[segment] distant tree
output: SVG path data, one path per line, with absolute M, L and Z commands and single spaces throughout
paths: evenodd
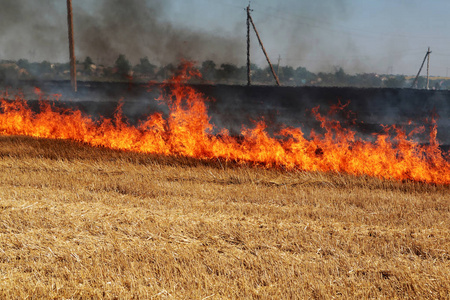
M 90 67 L 90 66 L 94 64 L 93 59 L 92 61 L 91 57 L 87 56 L 84 61 L 83 64 L 85 68 L 85 69 Z
M 393 75 L 395 76 L 391 76 L 384 81 L 383 83 L 385 87 L 392 88 L 401 88 L 405 86 L 406 80 L 405 76 L 401 75 Z
M 26 59 L 19 59 L 17 62 L 17 64 L 19 67 L 24 69 L 27 70 L 29 69 L 30 65 L 29 61 Z
M 217 75 L 216 64 L 211 60 L 207 60 L 202 63 L 202 64 L 200 71 L 203 77 L 203 79 L 208 80 L 216 80 Z
M 270 67 L 265 67 L 267 68 L 261 69 L 262 68 L 252 69 L 252 81 L 259 83 L 264 83 L 266 84 L 273 80 L 272 75 L 270 69 Z
M 29 64 L 28 70 L 30 73 L 32 75 L 36 77 L 40 77 L 43 75 L 51 75 L 52 71 L 52 65 L 51 63 L 47 61 L 45 61 L 38 63 L 39 62 L 34 62 Z
M 250 66 L 250 70 L 253 71 L 259 70 L 260 68 L 257 64 L 251 63 Z
M 317 75 L 320 80 L 319 84 L 317 85 L 324 86 L 336 86 L 335 79 L 335 75 L 336 74 L 332 73 L 319 72 Z
M 131 66 L 130 62 L 126 59 L 125 55 L 121 54 L 118 57 L 115 62 L 115 67 L 117 70 L 117 75 L 120 77 L 124 77 L 128 76 L 128 75 L 131 70 Z
M 317 77 L 316 76 L 314 73 L 313 73 L 309 71 L 304 67 L 298 67 L 294 72 L 294 80 L 297 85 L 301 85 L 308 84 Z
M 64 74 L 64 72 L 67 72 L 67 74 L 70 70 L 70 63 L 58 63 L 60 64 L 55 64 L 55 66 L 54 68 L 57 74 L 62 75 L 60 74 Z
M 382 83 L 381 77 L 374 73 L 364 73 L 362 74 L 358 74 L 349 77 L 349 82 L 348 82 L 350 86 L 361 87 L 381 87 Z
M 257 81 L 257 77 L 260 75 L 258 74 L 261 70 L 259 66 L 253 63 L 251 63 L 250 66 L 250 73 L 251 81 Z M 245 73 L 244 72 L 245 76 L 244 79 L 247 80 L 247 66 L 243 67 L 242 67 Z M 256 74 L 256 78 L 255 76 Z
M 238 68 L 238 80 L 241 82 L 247 82 L 247 66 L 242 66 Z
M 421 89 L 425 89 L 426 87 L 426 77 L 424 76 L 419 76 L 416 84 L 416 88 Z
M 176 71 L 176 67 L 171 63 L 168 64 L 160 68 L 156 74 L 156 77 L 163 79 L 167 79 L 171 77 L 174 73 Z
M 275 83 L 275 78 L 274 80 L 273 74 L 271 70 L 270 66 L 268 66 L 264 68 L 265 81 L 264 79 L 263 82 L 269 84 Z
M 220 68 L 217 72 L 219 79 L 220 80 L 229 81 L 237 78 L 239 74 L 239 70 L 237 66 L 233 64 L 225 63 L 223 64 L 221 64 Z
M 83 64 L 83 71 L 87 74 L 91 74 L 91 66 L 95 64 L 94 63 L 90 57 L 88 56 L 87 56 L 84 61 Z
M 317 74 L 318 80 L 320 83 L 317 85 L 324 86 L 349 86 L 352 76 L 348 75 L 344 71 L 341 67 L 335 67 L 335 72 L 333 73 L 328 73 L 320 72 Z
M 284 66 L 280 68 L 279 69 L 279 74 L 277 74 L 279 78 L 280 81 L 285 82 L 289 82 L 289 80 L 293 79 L 295 71 L 294 71 L 293 67 L 289 66 Z
M 155 71 L 157 67 L 153 64 L 152 65 L 147 57 L 143 57 L 145 58 L 141 58 L 139 64 L 137 64 L 134 68 L 135 71 L 141 74 L 149 76 L 153 76 L 155 75 Z
M 12 66 L 9 66 L 5 67 L 0 67 L 0 83 L 8 85 L 12 85 L 12 84 L 16 83 L 19 76 L 18 69 L 16 66 L 15 68 Z
M 336 66 L 335 69 L 333 84 L 335 86 L 344 86 L 348 85 L 349 75 L 347 75 L 344 71 L 342 67 Z
M 40 63 L 40 65 L 43 71 L 46 72 L 51 72 L 52 66 L 52 64 L 48 61 L 44 60 L 44 61 Z

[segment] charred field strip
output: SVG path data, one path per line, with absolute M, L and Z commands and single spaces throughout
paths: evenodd
M 419 137 L 421 143 L 428 143 L 430 119 L 436 117 L 438 128 L 437 137 L 444 152 L 450 150 L 450 91 L 383 88 L 317 87 L 234 86 L 221 85 L 196 84 L 192 86 L 211 100 L 207 102 L 210 121 L 219 128 L 226 128 L 234 135 L 239 135 L 243 125 L 251 128 L 255 121 L 264 120 L 270 133 L 276 132 L 284 126 L 298 127 L 307 135 L 312 129 L 320 132 L 320 124 L 311 113 L 311 109 L 318 106 L 326 113 L 334 106 L 340 103 L 346 106 L 343 112 L 332 117 L 336 119 L 357 132 L 360 136 L 369 138 L 373 134 L 383 133 L 383 126 L 398 126 L 408 131 L 423 125 L 425 130 Z M 30 106 L 39 109 L 37 98 L 33 91 L 34 87 L 39 87 L 45 95 L 60 94 L 62 99 L 54 105 L 62 107 L 78 109 L 90 116 L 112 118 L 120 100 L 123 104 L 122 109 L 129 122 L 134 123 L 155 112 L 168 113 L 168 108 L 164 103 L 155 101 L 165 88 L 159 84 L 152 85 L 123 82 L 79 82 L 77 94 L 70 93 L 70 82 L 62 81 L 30 82 L 21 85 L 20 90 L 24 92 Z M 11 93 L 18 89 L 12 88 Z

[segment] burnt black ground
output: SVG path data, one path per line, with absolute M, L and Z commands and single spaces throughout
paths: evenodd
M 393 125 L 400 126 L 408 131 L 420 125 L 425 125 L 425 132 L 417 139 L 426 144 L 429 131 L 430 117 L 437 116 L 438 122 L 438 139 L 445 149 L 450 149 L 450 91 L 384 88 L 316 87 L 239 86 L 198 84 L 192 86 L 208 98 L 208 112 L 216 129 L 227 128 L 233 134 L 239 134 L 243 126 L 252 126 L 255 121 L 263 120 L 267 123 L 269 132 L 273 133 L 285 126 L 300 127 L 307 136 L 311 129 L 321 132 L 320 123 L 312 116 L 311 109 L 320 105 L 320 113 L 326 115 L 330 108 L 340 103 L 348 105 L 344 110 L 332 117 L 355 129 L 361 137 L 370 138 L 373 133 L 383 132 L 383 125 Z M 10 93 L 22 91 L 33 107 L 37 109 L 37 97 L 33 91 L 34 87 L 39 87 L 45 95 L 62 94 L 59 106 L 77 108 L 89 115 L 109 117 L 113 115 L 119 101 L 123 101 L 123 112 L 130 122 L 135 123 L 156 111 L 168 114 L 168 108 L 163 102 L 157 101 L 162 89 L 160 85 L 153 85 L 123 82 L 78 82 L 78 93 L 70 92 L 70 83 L 66 81 L 39 81 L 34 82 L 21 82 L 14 87 L 9 88 Z

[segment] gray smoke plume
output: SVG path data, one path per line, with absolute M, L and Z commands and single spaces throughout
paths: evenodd
M 14 1 L 2 1 L 0 12 L 0 59 L 14 59 L 27 58 L 33 60 L 39 60 L 44 59 L 51 60 L 52 55 L 65 53 L 57 58 L 63 58 L 67 51 L 67 30 L 61 30 L 61 28 L 67 28 L 67 18 L 65 14 L 65 5 L 62 11 L 58 7 L 55 0 L 30 1 L 24 0 L 16 0 Z
M 168 19 L 170 1 L 112 0 L 102 0 L 97 2 L 97 8 L 93 11 L 84 11 L 82 7 L 78 7 L 75 17 L 76 22 L 75 26 L 78 31 L 78 53 L 89 55 L 98 55 L 107 60 L 115 59 L 120 52 L 136 59 L 147 56 L 153 61 L 164 63 L 173 62 L 182 58 L 196 60 L 202 60 L 206 57 L 210 59 L 225 60 L 233 60 L 236 53 L 242 49 L 244 41 L 235 37 L 224 36 L 220 31 L 216 33 L 193 31 L 183 27 L 173 25 Z M 205 24 L 206 29 L 209 24 Z
M 96 1 L 73 1 L 75 48 L 77 59 L 82 60 L 89 55 L 92 59 L 109 64 L 113 63 L 119 54 L 125 54 L 134 64 L 141 58 L 146 56 L 154 63 L 163 64 L 176 61 L 182 58 L 196 60 L 210 59 L 219 61 L 234 61 L 239 50 L 244 49 L 244 39 L 228 36 L 222 32 L 193 31 L 188 28 L 173 25 L 168 19 L 169 9 L 172 1 L 112 0 L 100 0 Z M 42 0 L 38 1 L 22 0 L 2 1 L 2 6 L 0 12 L 0 59 L 14 59 L 27 58 L 33 61 L 47 60 L 64 62 L 68 60 L 67 31 L 66 1 L 56 0 Z M 209 28 L 207 23 L 204 28 Z
M 299 66 L 305 66 L 313 71 L 332 71 L 336 65 L 349 65 L 345 59 L 350 54 L 359 54 L 352 38 L 346 35 L 340 34 L 338 29 L 333 29 L 333 24 L 346 20 L 352 14 L 351 7 L 347 0 L 322 0 L 320 1 L 285 1 L 273 2 L 270 7 L 261 6 L 255 1 L 253 18 L 262 36 L 271 38 L 272 43 L 265 45 L 269 54 L 275 62 L 276 56 L 281 55 L 282 65 Z M 260 49 L 255 49 L 254 57 L 261 57 Z M 277 46 L 283 44 L 287 46 L 280 50 Z M 351 63 L 351 68 L 357 68 L 357 63 Z M 270 24 L 265 21 L 270 19 Z
M 146 55 L 152 63 L 159 65 L 176 62 L 181 58 L 201 62 L 208 59 L 214 60 L 217 64 L 231 63 L 243 66 L 246 60 L 246 15 L 244 8 L 249 2 L 240 0 L 208 0 L 196 1 L 191 7 L 185 4 L 191 1 L 171 0 L 73 0 L 75 53 L 79 61 L 90 55 L 95 63 L 112 64 L 119 54 L 124 54 L 134 64 Z M 408 32 L 406 19 L 391 19 L 397 14 L 389 14 L 380 22 L 398 30 L 384 33 L 376 28 L 380 23 L 373 23 L 374 28 L 359 28 L 350 22 L 360 11 L 355 9 L 355 0 L 301 0 L 261 1 L 253 0 L 252 5 L 252 16 L 273 64 L 277 64 L 277 57 L 281 54 L 281 65 L 302 66 L 314 72 L 333 72 L 337 66 L 343 67 L 347 73 L 384 72 L 391 66 L 398 73 L 416 74 L 422 58 L 431 39 L 409 39 L 401 32 Z M 66 0 L 2 0 L 0 7 L 0 60 L 26 58 L 33 61 L 69 62 L 67 31 Z M 252 62 L 262 67 L 268 66 L 253 32 L 252 35 Z M 176 21 L 181 15 L 187 19 L 209 20 L 205 16 L 215 16 L 214 24 Z M 408 0 L 392 8 L 414 13 Z M 228 14 L 220 15 L 222 8 L 235 7 Z M 423 47 L 423 52 L 416 54 L 410 51 Z M 441 73 L 446 73 L 446 66 L 441 63 Z M 433 57 L 433 68 L 437 68 L 437 60 Z M 207 11 L 207 4 L 215 11 Z M 186 11 L 176 11 L 182 6 Z M 444 39 L 439 39 L 444 47 Z M 420 19 L 415 23 L 422 24 Z M 402 13 L 403 18 L 408 14 Z M 194 23 L 199 27 L 193 28 Z
M 175 1 L 111 0 L 100 0 L 94 1 L 80 0 L 73 1 L 75 48 L 77 59 L 82 60 L 88 55 L 97 63 L 112 64 L 119 54 L 123 54 L 134 63 L 146 55 L 153 63 L 162 65 L 171 62 L 176 62 L 181 58 L 198 61 L 210 59 L 219 64 L 224 62 L 245 65 L 246 40 L 245 10 L 238 10 L 240 4 L 244 8 L 248 3 L 236 3 L 236 20 L 223 20 L 223 31 L 220 27 L 212 32 L 210 24 L 204 24 L 203 29 L 192 29 L 177 22 L 173 22 Z M 254 20 L 270 56 L 275 60 L 279 53 L 297 61 L 282 61 L 295 67 L 311 60 L 320 66 L 333 66 L 339 63 L 336 59 L 337 55 L 330 55 L 329 43 L 340 45 L 341 41 L 335 43 L 326 38 L 318 21 L 322 20 L 326 25 L 345 18 L 350 14 L 346 0 L 299 1 L 292 8 L 290 1 L 273 3 L 267 6 L 256 1 L 252 2 Z M 68 61 L 66 1 L 60 0 L 14 0 L 2 5 L 0 12 L 0 59 L 12 59 L 27 58 L 33 61 L 46 60 L 64 62 Z M 265 59 L 255 37 L 252 32 L 252 61 L 265 68 Z M 334 47 L 333 53 L 347 52 L 351 41 L 346 41 L 343 45 Z M 199 7 L 198 15 L 208 13 Z M 196 19 L 195 10 L 190 10 L 192 17 Z M 317 62 L 316 55 L 320 55 L 323 61 Z M 303 19 L 304 15 L 312 16 L 311 19 Z M 217 3 L 218 8 L 224 4 Z
M 95 63 L 112 64 L 119 54 L 124 54 L 134 65 L 141 58 L 147 56 L 152 63 L 159 65 L 178 62 L 180 58 L 201 62 L 210 58 L 218 64 L 229 63 L 244 65 L 246 58 L 246 15 L 244 8 L 247 2 L 235 3 L 236 19 L 232 20 L 223 19 L 221 27 L 212 29 L 210 24 L 201 24 L 202 29 L 194 29 L 174 21 L 177 17 L 175 8 L 180 4 L 173 0 L 95 0 L 78 0 L 72 2 L 74 19 L 75 55 L 80 62 L 89 55 Z M 339 36 L 332 38 L 329 29 L 332 24 L 348 18 L 352 13 L 346 0 L 324 0 L 320 1 L 286 1 L 261 3 L 256 1 L 252 2 L 252 15 L 268 53 L 275 65 L 278 54 L 283 56 L 282 65 L 315 67 L 315 71 L 332 71 L 334 66 L 339 65 L 350 71 L 357 71 L 365 67 L 358 60 L 346 61 L 349 53 L 355 54 L 359 51 L 350 36 Z M 14 59 L 27 58 L 32 61 L 68 62 L 68 55 L 66 1 L 62 0 L 9 0 L 3 1 L 0 13 L 0 59 Z M 266 62 L 255 36 L 252 31 L 252 62 L 266 68 Z M 200 14 L 208 14 L 208 11 L 198 5 L 185 12 L 195 18 Z M 227 4 L 218 2 L 213 7 L 220 7 Z

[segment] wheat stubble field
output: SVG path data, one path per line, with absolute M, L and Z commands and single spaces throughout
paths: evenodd
M 214 161 L 208 162 L 185 158 L 161 157 L 96 148 L 69 141 L 0 136 L 0 299 L 90 299 L 94 298 L 117 299 L 353 299 L 375 298 L 450 299 L 450 187 L 407 182 L 405 183 L 335 174 L 287 172 Z

